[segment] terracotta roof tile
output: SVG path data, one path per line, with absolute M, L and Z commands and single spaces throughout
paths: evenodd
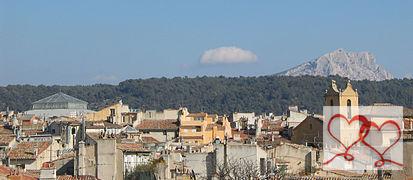
M 143 143 L 159 143 L 159 141 L 152 137 L 141 137 Z
M 0 135 L 0 146 L 8 146 L 15 138 L 15 136 L 13 135 Z
M 267 120 L 263 120 L 262 123 L 262 128 L 261 128 L 262 130 L 273 131 L 281 131 L 285 129 L 282 126 L 282 122 L 280 121 L 275 121 L 277 122 Z
M 6 179 L 13 180 L 18 180 L 22 179 L 27 180 L 35 180 L 39 179 L 35 176 L 31 174 L 25 172 L 21 172 L 15 169 L 1 165 L 0 166 L 0 176 L 4 176 L 8 178 Z
M 16 160 L 17 159 L 36 159 L 38 155 L 45 151 L 50 145 L 52 143 L 48 142 L 22 142 L 18 144 L 17 145 L 17 146 L 11 149 L 11 150 L 8 154 L 9 158 L 12 159 Z M 34 152 L 37 151 L 37 154 Z
M 9 134 L 9 135 L 13 134 L 13 131 L 12 130 L 7 128 L 2 125 L 0 127 L 0 135 L 3 134 Z
M 183 140 L 184 139 L 203 139 L 203 137 L 201 136 L 181 136 Z
M 69 175 L 61 175 L 63 176 L 59 176 L 58 175 L 57 180 L 100 180 L 94 176 L 88 175 L 73 176 Z
M 178 125 L 177 120 L 171 119 L 168 119 L 164 120 L 143 120 L 136 128 L 136 129 L 141 130 L 176 130 L 178 129 Z

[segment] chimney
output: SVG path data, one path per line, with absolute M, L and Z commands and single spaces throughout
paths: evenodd
M 39 179 L 42 180 L 53 180 L 51 179 L 55 180 L 57 178 L 56 171 L 56 167 L 55 169 L 54 163 L 50 162 L 45 162 L 45 164 L 44 162 L 40 171 L 40 175 Z

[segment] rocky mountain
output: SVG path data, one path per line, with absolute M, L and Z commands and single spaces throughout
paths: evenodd
M 277 74 L 277 75 L 292 76 L 300 76 L 304 75 L 319 76 L 340 75 L 338 76 L 346 77 L 353 80 L 368 80 L 379 81 L 388 79 L 392 79 L 395 77 L 381 66 L 377 64 L 374 57 L 372 53 L 366 52 L 349 52 L 342 49 L 338 49 L 334 51 L 326 54 L 312 61 L 304 63 L 295 67 L 285 71 Z

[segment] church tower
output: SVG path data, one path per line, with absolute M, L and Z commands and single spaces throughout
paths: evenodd
M 337 85 L 335 80 L 332 80 L 331 86 L 327 89 L 324 98 L 325 96 L 325 101 L 324 105 L 327 106 L 357 106 L 359 105 L 358 94 L 357 90 L 354 90 L 350 81 L 350 79 L 347 83 L 347 85 L 344 90 L 338 89 Z
M 324 104 L 328 108 L 324 108 L 324 112 L 323 112 L 326 117 L 330 117 L 335 114 L 339 114 L 343 115 L 347 117 L 347 119 L 351 119 L 354 115 L 359 114 L 359 103 L 358 94 L 357 90 L 353 89 L 351 82 L 347 81 L 346 89 L 342 90 L 338 88 L 335 80 L 332 80 L 330 87 L 326 91 L 324 96 L 325 100 Z M 335 135 L 339 140 L 345 144 L 351 144 L 351 142 L 357 134 L 354 134 L 354 127 L 349 125 L 344 121 L 339 121 L 339 124 L 333 124 L 332 127 L 334 129 L 338 129 Z M 334 144 L 338 147 L 342 146 L 339 144 Z

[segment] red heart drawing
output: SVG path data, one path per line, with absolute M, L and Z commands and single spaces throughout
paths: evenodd
M 354 156 L 348 153 L 351 148 L 356 144 L 362 140 L 364 139 L 364 137 L 368 135 L 368 131 L 365 131 L 367 132 L 363 134 L 365 128 L 362 128 L 363 127 L 367 124 L 368 124 L 368 120 L 365 116 L 359 115 L 355 116 L 350 120 L 346 119 L 348 118 L 341 114 L 336 114 L 330 118 L 328 124 L 327 130 L 329 134 L 333 139 L 339 143 L 345 148 L 345 152 L 343 153 L 336 154 L 334 157 L 327 161 L 322 164 L 327 164 L 334 160 L 336 157 L 343 156 L 347 161 L 351 161 L 354 160 Z M 342 120 L 340 119 L 342 119 L 346 121 L 348 125 L 352 124 L 354 122 L 358 122 L 356 121 L 362 122 L 361 128 L 360 127 L 359 134 L 359 138 L 357 139 L 348 146 L 346 146 L 343 142 L 333 135 L 331 128 L 331 123 L 336 119 Z
M 379 156 L 380 160 L 377 161 L 373 164 L 377 167 L 381 167 L 384 166 L 385 162 L 393 163 L 400 166 L 403 166 L 403 164 L 387 159 L 384 158 L 384 155 L 387 151 L 398 143 L 401 137 L 401 129 L 399 125 L 395 121 L 391 120 L 387 120 L 379 126 L 374 122 L 370 122 L 364 126 L 362 127 L 360 131 L 367 129 L 366 134 L 365 136 L 360 136 L 364 138 L 361 139 L 361 141 L 364 145 L 368 147 L 372 150 Z M 395 126 L 397 130 L 397 137 L 396 141 L 386 148 L 382 153 L 380 152 L 370 144 L 364 140 L 367 137 L 368 133 L 372 127 L 376 128 L 379 131 L 381 131 L 384 126 L 386 125 L 389 124 Z

